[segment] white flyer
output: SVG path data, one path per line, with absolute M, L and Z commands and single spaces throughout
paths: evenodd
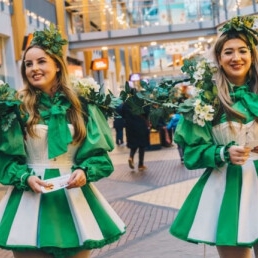
M 68 181 L 71 175 L 69 174 L 61 176 L 53 178 L 52 178 L 45 180 L 44 181 L 48 183 L 48 186 L 44 187 L 45 186 L 41 186 L 42 192 L 43 193 L 48 193 L 59 190 L 60 189 L 64 188 L 68 186 Z
M 254 140 L 249 142 L 246 144 L 246 148 L 247 147 L 251 148 L 250 154 L 249 152 L 250 157 L 257 159 L 258 155 L 258 140 Z
M 252 149 L 256 147 L 258 148 L 258 140 L 254 140 L 249 142 L 246 144 L 246 146 L 251 148 Z

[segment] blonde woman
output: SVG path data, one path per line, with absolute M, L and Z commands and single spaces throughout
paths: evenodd
M 8 107 L 2 117 L 14 115 L 19 119 L 8 120 L 9 127 L 1 132 L 0 147 L 1 151 L 0 164 L 0 183 L 10 186 L 0 205 L 0 247 L 13 250 L 15 258 L 49 257 L 62 258 L 90 258 L 90 249 L 100 248 L 117 240 L 125 231 L 125 225 L 109 204 L 91 182 L 109 176 L 113 170 L 113 166 L 108 154 L 114 147 L 109 127 L 104 116 L 96 106 L 81 101 L 70 86 L 68 80 L 67 68 L 63 58 L 62 47 L 67 42 L 61 38 L 59 33 L 52 25 L 49 30 L 35 32 L 30 46 L 26 49 L 22 61 L 21 71 L 24 82 L 24 88 L 18 93 L 20 102 L 9 100 L 2 104 Z

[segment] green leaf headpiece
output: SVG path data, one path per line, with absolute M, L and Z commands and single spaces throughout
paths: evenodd
M 69 42 L 65 39 L 63 39 L 59 30 L 55 28 L 54 24 L 51 23 L 49 29 L 46 28 L 42 31 L 35 31 L 33 34 L 33 38 L 30 44 L 31 45 L 37 45 L 43 47 L 46 51 L 46 52 L 50 54 L 54 54 L 60 56 L 61 58 L 63 54 L 62 51 L 62 46 L 67 44 Z
M 219 29 L 222 33 L 223 34 L 228 34 L 236 32 L 239 33 L 239 32 L 245 34 L 247 38 L 251 45 L 257 45 L 258 43 L 258 33 L 257 31 L 253 29 L 254 23 L 258 16 L 238 16 L 233 18 L 223 25 L 223 27 Z

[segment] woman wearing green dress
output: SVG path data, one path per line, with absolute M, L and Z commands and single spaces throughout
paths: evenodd
M 69 85 L 67 68 L 63 58 L 62 45 L 66 44 L 66 40 L 62 39 L 59 32 L 51 25 L 50 30 L 36 31 L 30 45 L 25 51 L 22 63 L 21 70 L 24 82 L 24 87 L 19 93 L 19 100 L 11 99 L 3 100 L 4 94 L 2 89 L 1 103 L 0 166 L 0 183 L 10 185 L 6 194 L 0 202 L 0 248 L 12 250 L 15 258 L 50 257 L 60 258 L 64 257 L 83 258 L 89 257 L 91 249 L 100 248 L 117 240 L 125 231 L 125 226 L 123 222 L 101 194 L 92 183 L 111 174 L 113 166 L 108 154 L 114 147 L 111 133 L 105 118 L 101 112 L 96 106 L 80 101 L 80 98 Z
M 221 258 L 252 258 L 252 249 L 258 241 L 258 155 L 256 151 L 258 144 L 258 75 L 257 32 L 252 29 L 256 17 L 246 16 L 248 17 L 235 17 L 226 23 L 221 29 L 222 33 L 218 38 L 212 50 L 217 72 L 209 83 L 215 85 L 209 93 L 210 102 L 205 103 L 208 91 L 206 86 L 201 93 L 196 96 L 196 102 L 186 101 L 181 107 L 194 103 L 194 113 L 191 117 L 181 109 L 183 115 L 176 129 L 175 142 L 184 147 L 184 159 L 187 169 L 206 169 L 187 197 L 170 229 L 171 234 L 183 240 L 195 243 L 204 243 L 216 246 Z

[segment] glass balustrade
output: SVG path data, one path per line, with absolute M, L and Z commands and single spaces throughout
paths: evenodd
M 190 23 L 210 21 L 230 18 L 240 13 L 251 13 L 244 9 L 250 8 L 254 13 L 256 5 L 255 0 L 221 0 L 217 1 L 213 0 L 132 0 L 118 1 L 105 0 L 83 1 L 71 1 L 70 5 L 66 7 L 67 12 L 70 13 L 72 22 L 72 33 L 76 33 L 113 30 L 123 30 L 132 28 L 153 27 L 153 26 L 186 24 Z

